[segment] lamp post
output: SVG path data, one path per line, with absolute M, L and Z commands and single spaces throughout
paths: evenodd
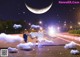
M 79 27 L 80 26 L 80 22 L 78 22 Z
M 60 31 L 60 27 L 58 25 L 57 29 L 59 33 Z
M 42 21 L 39 21 L 39 24 L 42 24 Z
M 27 24 L 31 25 L 31 23 L 29 23 Z
M 78 22 L 79 30 L 80 28 L 80 22 Z
M 74 26 L 70 25 L 70 29 L 74 28 L 72 27 Z

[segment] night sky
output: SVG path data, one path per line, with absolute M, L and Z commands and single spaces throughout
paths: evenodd
M 60 23 L 64 23 L 66 21 L 68 23 L 72 22 L 73 23 L 79 21 L 80 17 L 80 4 L 61 4 L 57 3 L 61 0 L 0 0 L 0 19 L 7 20 L 13 19 L 16 20 L 21 20 L 22 19 L 28 21 L 26 22 L 30 22 L 35 21 L 36 23 L 36 19 L 42 20 L 45 24 L 47 23 L 48 24 L 52 24 L 62 22 Z M 53 4 L 50 10 L 47 12 L 43 14 L 38 15 L 31 12 L 26 8 L 25 3 L 29 6 L 31 7 L 41 9 L 39 8 L 44 8 L 48 6 L 52 3 L 53 3 Z

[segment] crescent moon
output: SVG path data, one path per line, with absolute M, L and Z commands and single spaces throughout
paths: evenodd
M 30 7 L 26 4 L 25 5 L 27 9 L 31 12 L 35 14 L 41 14 L 45 13 L 51 8 L 53 3 L 52 2 L 49 6 L 41 9 L 38 9 Z

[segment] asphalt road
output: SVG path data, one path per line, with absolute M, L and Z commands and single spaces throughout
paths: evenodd
M 9 53 L 9 56 L 7 57 L 80 57 L 80 53 L 79 55 L 74 55 L 70 54 L 70 50 L 72 49 L 65 49 L 64 46 L 67 42 L 68 44 L 68 41 L 66 41 L 60 38 L 61 37 L 55 37 L 57 38 L 53 37 L 51 38 L 46 36 L 46 38 L 53 41 L 54 43 L 54 44 L 49 46 L 48 44 L 48 46 L 44 46 L 40 47 L 36 46 L 32 49 L 34 50 L 28 51 L 18 49 L 18 53 Z M 78 49 L 76 50 L 80 50 L 80 46 L 75 47 Z M 16 44 L 17 46 L 17 43 L 12 43 L 15 45 Z M 32 41 L 30 38 L 29 41 Z M 9 44 L 4 45 L 7 46 Z M 0 43 L 1 44 L 1 41 Z M 3 43 L 2 42 L 2 44 L 3 44 Z M 1 48 L 1 45 L 0 46 Z M 13 45 L 12 44 L 12 46 L 13 46 Z

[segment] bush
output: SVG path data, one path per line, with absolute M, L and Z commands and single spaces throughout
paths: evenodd
M 80 34 L 80 30 L 70 30 L 69 33 L 74 34 Z

